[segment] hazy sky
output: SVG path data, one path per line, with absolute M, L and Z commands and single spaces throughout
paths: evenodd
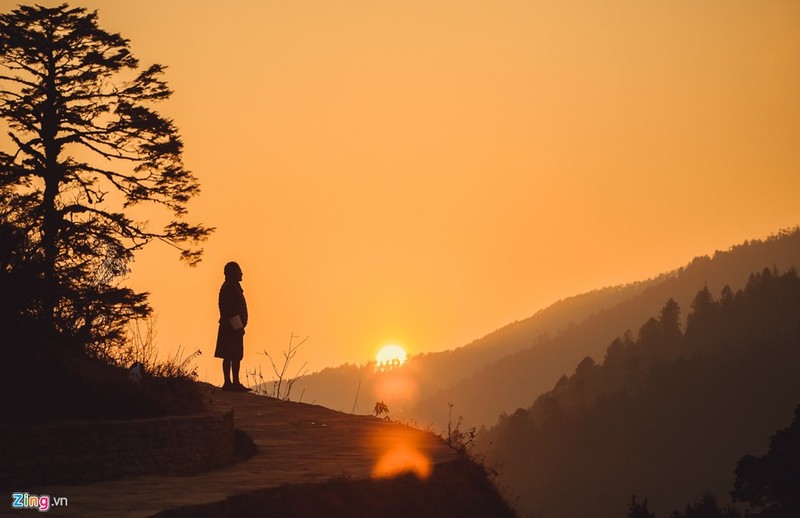
M 148 292 L 159 317 L 159 343 L 166 354 L 178 346 L 202 350 L 200 378 L 220 382 L 219 361 L 212 358 L 223 264 L 239 260 L 252 319 L 246 337 L 245 368 L 264 361 L 258 350 L 278 354 L 293 333 L 310 337 L 297 356 L 316 370 L 346 362 L 365 363 L 386 343 L 400 343 L 412 354 L 458 347 L 562 298 L 591 289 L 650 277 L 746 239 L 759 238 L 800 223 L 800 7 L 798 0 L 525 0 L 378 0 L 188 1 L 71 2 L 99 10 L 101 26 L 129 38 L 134 55 L 145 65 L 156 62 L 168 65 L 167 78 L 176 95 L 159 109 L 175 119 L 185 141 L 185 164 L 199 177 L 204 193 L 190 205 L 190 218 L 218 228 L 198 269 L 184 267 L 170 248 L 155 243 L 137 257 L 130 283 Z M 0 0 L 4 13 L 19 3 Z

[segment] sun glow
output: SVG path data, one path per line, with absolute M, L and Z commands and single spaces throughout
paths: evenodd
M 407 368 L 408 356 L 403 347 L 395 344 L 391 344 L 381 348 L 377 355 L 374 370 L 376 377 L 371 389 L 378 400 L 387 404 L 396 411 L 401 411 L 417 399 L 419 392 L 419 385 L 412 369 Z
M 383 366 L 390 367 L 402 365 L 406 362 L 407 356 L 406 351 L 399 345 L 392 344 L 384 346 L 377 354 L 376 359 L 378 367 Z

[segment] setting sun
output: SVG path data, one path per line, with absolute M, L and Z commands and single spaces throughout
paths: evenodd
M 397 363 L 401 364 L 405 363 L 407 356 L 406 351 L 399 345 L 392 344 L 384 346 L 377 354 L 376 359 L 377 365 L 389 365 Z

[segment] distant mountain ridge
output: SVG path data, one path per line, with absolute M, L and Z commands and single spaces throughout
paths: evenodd
M 719 293 L 726 285 L 735 291 L 743 287 L 751 273 L 774 267 L 783 270 L 800 266 L 800 228 L 781 232 L 764 240 L 753 240 L 716 253 L 711 257 L 705 256 L 697 257 L 684 267 L 646 282 L 634 284 L 632 288 L 618 287 L 622 295 L 615 305 L 584 309 L 582 321 L 576 320 L 560 332 L 538 338 L 534 344 L 501 358 L 422 401 L 410 412 L 421 422 L 433 422 L 442 427 L 442 411 L 450 402 L 468 426 L 487 426 L 493 424 L 499 415 L 529 406 L 539 395 L 551 389 L 563 375 L 571 372 L 580 361 L 589 356 L 600 362 L 610 342 L 628 330 L 636 330 L 662 307 L 665 300 L 672 298 L 687 311 L 695 294 L 705 286 L 713 293 Z M 532 339 L 524 324 L 518 323 L 503 329 L 509 336 L 505 340 L 519 342 Z
M 464 426 L 492 425 L 500 414 L 513 412 L 517 408 L 529 406 L 541 394 L 552 388 L 561 376 L 573 371 L 575 365 L 588 355 L 600 360 L 609 343 L 627 330 L 637 329 L 671 297 L 686 309 L 696 293 L 705 286 L 715 294 L 728 284 L 733 291 L 742 287 L 749 274 L 773 266 L 783 270 L 800 265 L 800 228 L 783 231 L 764 240 L 752 240 L 708 256 L 697 257 L 686 266 L 646 281 L 596 290 L 559 301 L 524 320 L 511 323 L 465 346 L 453 350 L 416 356 L 391 376 L 402 375 L 414 382 L 419 396 L 415 404 L 404 400 L 386 401 L 394 418 L 414 421 L 423 426 L 433 424 L 435 429 L 444 430 L 449 419 L 448 408 L 451 402 L 456 415 L 464 416 Z M 373 365 L 346 365 L 306 376 L 295 384 L 293 397 L 339 410 L 369 413 L 376 400 L 376 387 L 387 374 L 374 372 Z

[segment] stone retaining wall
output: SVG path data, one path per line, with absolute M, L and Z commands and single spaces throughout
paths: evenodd
M 234 453 L 233 410 L 223 413 L 119 421 L 92 421 L 37 425 L 0 425 L 0 486 L 9 489 L 42 484 L 73 484 L 147 474 L 188 475 L 217 468 L 233 461 Z

